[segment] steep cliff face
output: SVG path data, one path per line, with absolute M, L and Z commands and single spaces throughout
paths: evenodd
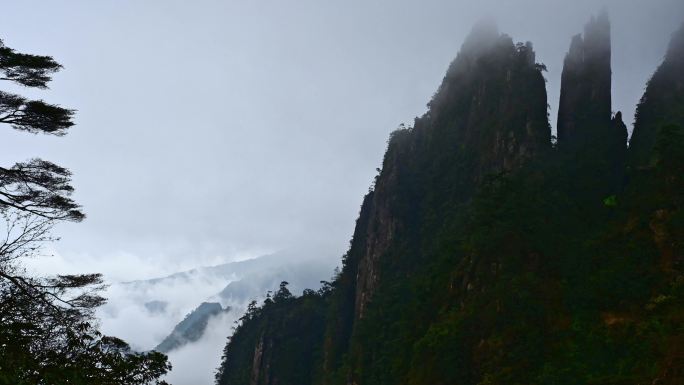
M 644 94 L 637 108 L 633 133 L 630 140 L 629 159 L 631 167 L 642 167 L 653 163 L 653 152 L 658 131 L 661 127 L 672 124 L 684 127 L 684 99 L 681 95 L 684 88 L 684 23 L 674 34 L 663 62 L 649 81 Z
M 442 84 L 430 103 L 428 112 L 415 123 L 414 129 L 422 132 L 415 135 L 425 137 L 425 148 L 424 155 L 434 157 L 432 150 L 461 153 L 470 158 L 475 169 L 461 176 L 469 183 L 480 183 L 485 175 L 515 169 L 532 157 L 549 149 L 550 131 L 547 116 L 547 101 L 544 78 L 542 74 L 543 66 L 536 64 L 534 51 L 531 42 L 514 44 L 510 37 L 499 34 L 494 25 L 482 24 L 475 27 L 464 43 L 457 57 L 451 64 Z
M 488 25 L 476 26 L 449 69 L 426 114 L 391 135 L 382 168 L 363 204 L 341 272 L 318 292 L 293 298 L 280 292 L 261 307 L 251 307 L 224 352 L 224 360 L 217 377 L 219 385 L 385 385 L 576 384 L 608 385 L 645 383 L 680 384 L 684 380 L 682 351 L 684 312 L 684 178 L 684 131 L 670 125 L 654 137 L 654 165 L 628 173 L 617 189 L 623 174 L 626 131 L 620 112 L 610 117 L 610 52 L 607 20 L 603 15 L 589 23 L 582 38 L 573 43 L 564 78 L 563 134 L 556 149 L 551 146 L 542 66 L 536 64 L 531 44 L 517 44 Z M 678 105 L 671 103 L 664 116 L 676 116 Z M 684 89 L 672 89 L 673 100 L 684 98 Z M 650 100 L 664 97 L 654 90 Z
M 343 260 L 343 269 L 333 284 L 334 289 L 326 293 L 327 314 L 325 331 L 321 340 L 321 356 L 314 359 L 318 367 L 319 378 L 314 374 L 308 379 L 316 383 L 335 384 L 359 382 L 355 374 L 364 363 L 356 359 L 367 352 L 358 330 L 377 291 L 382 287 L 391 287 L 394 281 L 416 273 L 416 266 L 426 263 L 427 254 L 422 245 L 431 243 L 432 232 L 423 229 L 426 221 L 436 231 L 443 226 L 443 217 L 467 204 L 480 184 L 490 175 L 514 170 L 551 149 L 543 66 L 536 64 L 532 43 L 514 44 L 510 37 L 500 34 L 493 24 L 480 24 L 474 28 L 449 68 L 442 84 L 429 104 L 427 113 L 415 121 L 413 127 L 397 130 L 391 135 L 380 173 L 376 178 L 373 189 L 364 199 L 349 250 Z M 225 366 L 219 377 L 222 384 L 243 383 L 235 380 L 241 363 L 252 370 L 244 374 L 251 384 L 290 383 L 272 380 L 273 366 L 278 359 L 273 353 L 273 338 L 267 333 L 252 336 L 249 359 L 236 354 L 245 337 L 257 322 L 252 320 L 251 327 L 234 336 L 226 351 L 227 363 L 233 355 L 232 365 Z M 274 315 L 270 312 L 259 323 L 267 319 L 272 324 Z
M 435 199 L 445 202 L 466 202 L 486 176 L 515 169 L 536 155 L 550 150 L 550 130 L 547 119 L 547 100 L 542 68 L 535 63 L 535 55 L 531 43 L 515 45 L 510 37 L 500 34 L 494 25 L 480 24 L 474 28 L 449 68 L 441 86 L 430 103 L 428 112 L 416 120 L 413 127 L 392 133 L 382 170 L 377 178 L 372 201 L 363 208 L 369 218 L 364 236 L 365 240 L 356 271 L 356 291 L 355 310 L 356 318 L 363 317 L 366 305 L 372 298 L 381 278 L 379 271 L 381 261 L 392 247 L 412 248 L 421 242 L 420 237 L 406 235 L 416 233 L 414 226 L 428 210 L 439 204 Z M 434 197 L 435 185 L 441 186 L 448 196 Z

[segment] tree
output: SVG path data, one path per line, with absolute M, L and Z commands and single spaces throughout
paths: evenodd
M 286 281 L 282 281 L 279 286 L 279 289 L 275 294 L 273 298 L 275 302 L 280 302 L 288 300 L 292 298 L 293 298 L 293 296 L 287 287 L 290 283 Z
M 52 57 L 18 53 L 12 49 L 5 46 L 2 40 L 0 40 L 0 70 L 5 75 L 0 80 L 5 80 L 14 81 L 24 86 L 35 87 L 44 89 L 47 88 L 47 84 L 51 79 L 50 75 L 60 70 L 63 67 L 55 61 Z
M 50 233 L 54 224 L 60 221 L 79 222 L 85 217 L 80 207 L 71 197 L 73 190 L 70 171 L 51 162 L 39 159 L 33 159 L 8 167 L 0 167 L 0 286 L 0 384 L 131 384 L 166 383 L 158 379 L 171 369 L 165 355 L 157 352 L 136 353 L 123 340 L 101 334 L 95 325 L 94 310 L 106 301 L 97 293 L 104 288 L 101 274 L 60 275 L 53 277 L 34 277 L 19 265 L 22 260 L 38 255 L 44 243 L 56 240 Z M 0 122 L 21 131 L 62 136 L 73 124 L 74 111 L 39 100 L 30 100 L 22 96 L 0 91 Z M 10 81 L 26 87 L 46 89 L 52 74 L 63 67 L 50 57 L 18 53 L 0 41 L 0 80 Z

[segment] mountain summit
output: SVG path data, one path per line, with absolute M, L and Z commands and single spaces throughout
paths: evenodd
M 586 147 L 596 137 L 601 135 L 601 131 L 608 130 L 610 126 L 611 114 L 611 51 L 610 24 L 606 12 L 593 19 L 585 27 L 584 34 L 574 36 L 564 62 L 561 83 L 561 90 L 557 126 L 559 147 L 575 150 Z
M 613 193 L 621 182 L 626 153 L 627 131 L 620 111 L 612 117 L 611 94 L 611 50 L 610 23 L 606 12 L 602 12 L 598 17 L 593 18 L 586 24 L 583 35 L 574 36 L 564 61 L 557 123 L 558 147 L 577 166 L 578 174 L 589 176 L 589 169 L 594 170 L 594 179 L 585 181 L 586 185 L 603 185 L 604 194 Z

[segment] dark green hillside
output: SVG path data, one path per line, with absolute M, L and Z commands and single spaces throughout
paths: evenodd
M 315 292 L 307 289 L 302 296 L 294 298 L 287 288 L 287 282 L 283 282 L 273 297 L 268 297 L 262 307 L 257 307 L 255 301 L 250 304 L 246 313 L 241 319 L 242 323 L 231 337 L 231 342 L 224 351 L 225 359 L 232 364 L 220 368 L 217 378 L 226 383 L 246 383 L 255 384 L 276 383 L 305 385 L 314 383 L 314 378 L 318 378 L 322 351 L 320 344 L 325 330 L 325 291 Z M 247 350 L 251 354 L 244 354 Z
M 212 303 L 204 302 L 191 312 L 180 322 L 176 325 L 171 333 L 159 344 L 153 350 L 166 353 L 179 348 L 189 343 L 199 340 L 202 336 L 208 324 L 210 318 L 230 310 L 230 308 L 223 309 L 219 303 Z
M 323 290 L 292 298 L 284 287 L 261 307 L 252 306 L 227 345 L 217 380 L 218 385 L 355 385 L 404 384 L 408 385 L 625 384 L 684 384 L 684 126 L 677 121 L 684 110 L 684 87 L 681 88 L 684 27 L 676 34 L 664 62 L 651 80 L 639 110 L 631 149 L 627 149 L 626 130 L 619 113 L 611 116 L 610 85 L 610 26 L 604 14 L 588 24 L 584 35 L 573 39 L 562 81 L 558 144 L 551 143 L 543 65 L 536 63 L 532 44 L 517 44 L 488 25 L 478 25 L 467 39 L 429 105 L 428 112 L 409 127 L 392 133 L 380 173 L 371 192 L 365 197 L 349 249 L 340 272 Z M 641 157 L 651 160 L 634 168 L 632 159 Z M 651 109 L 659 118 L 649 119 Z

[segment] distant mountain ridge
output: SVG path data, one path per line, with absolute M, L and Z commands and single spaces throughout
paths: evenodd
M 282 281 L 288 281 L 290 287 L 301 292 L 306 288 L 316 287 L 320 285 L 320 275 L 329 272 L 329 264 L 307 261 L 302 263 L 284 264 L 277 266 L 273 266 L 273 258 L 261 257 L 267 260 L 252 261 L 248 264 L 240 263 L 241 270 L 231 270 L 235 263 L 224 264 L 215 267 L 221 272 L 229 272 L 243 278 L 231 281 L 225 288 L 210 298 L 228 304 L 237 304 L 237 311 L 243 311 L 244 305 L 251 300 L 261 299 L 270 291 L 275 291 Z M 219 302 L 203 302 L 186 316 L 162 342 L 153 349 L 166 353 L 198 340 L 202 337 L 210 319 L 224 313 L 230 312 L 233 308 L 227 304 L 224 309 Z M 147 281 L 152 284 L 162 282 L 165 278 L 176 279 L 183 276 L 184 272 L 163 278 Z M 257 266 L 263 267 L 263 270 L 253 269 Z
M 161 343 L 153 349 L 160 352 L 166 353 L 190 343 L 194 342 L 200 339 L 204 333 L 210 318 L 225 312 L 231 311 L 229 307 L 225 309 L 218 303 L 214 303 L 202 302 L 197 308 L 187 315 Z
M 127 285 L 146 284 L 157 284 L 168 280 L 183 279 L 187 280 L 194 276 L 205 275 L 220 277 L 228 279 L 245 273 L 254 271 L 258 269 L 271 267 L 279 259 L 284 257 L 279 253 L 274 253 L 239 261 L 231 262 L 210 266 L 204 266 L 170 274 L 166 276 L 156 278 L 128 281 L 121 282 L 121 284 Z
M 276 291 L 282 281 L 289 281 L 291 290 L 301 293 L 305 288 L 318 287 L 322 279 L 329 275 L 335 266 L 336 261 L 310 248 L 297 248 L 278 252 L 250 259 L 211 266 L 200 267 L 152 279 L 123 282 L 114 286 L 127 301 L 128 310 L 140 312 L 141 316 L 165 320 L 164 324 L 169 324 L 169 320 L 178 320 L 165 328 L 155 330 L 156 334 L 162 333 L 162 337 L 154 341 L 154 345 L 147 343 L 137 347 L 142 350 L 154 349 L 168 353 L 199 340 L 206 331 L 207 326 L 214 317 L 232 312 L 239 312 L 235 315 L 237 319 L 251 300 L 262 300 L 269 291 Z M 116 313 L 115 304 L 109 304 L 104 307 L 103 317 L 108 322 Z M 135 345 L 137 340 L 129 338 Z M 226 338 L 230 331 L 226 329 Z M 179 303 L 182 296 L 184 302 Z

